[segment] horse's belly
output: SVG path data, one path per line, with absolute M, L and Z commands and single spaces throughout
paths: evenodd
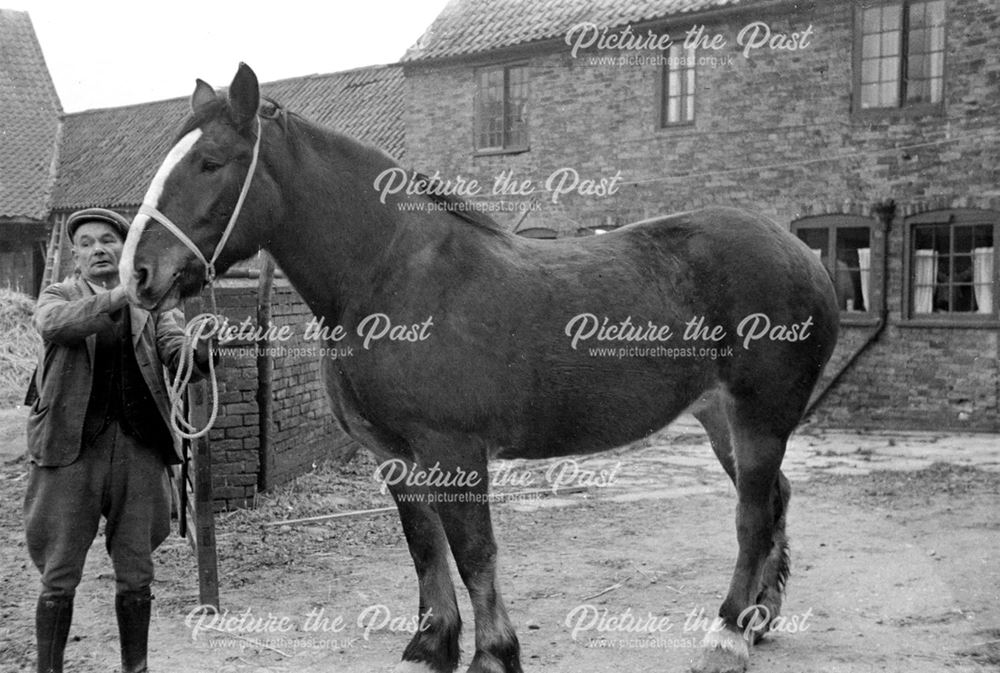
M 535 459 L 594 453 L 625 445 L 648 436 L 668 425 L 697 399 L 702 391 L 699 386 L 674 386 L 670 391 L 624 391 L 610 399 L 594 398 L 582 404 L 578 399 L 564 406 L 557 404 L 536 414 L 530 414 L 523 426 L 523 431 L 496 451 L 495 457 Z

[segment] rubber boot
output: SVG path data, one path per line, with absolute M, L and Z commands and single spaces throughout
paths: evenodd
M 151 592 L 147 587 L 140 590 L 124 592 L 116 595 L 115 605 L 120 639 L 122 666 L 122 673 L 147 673 L 147 663 L 148 634 L 151 610 Z
M 73 596 L 61 596 L 41 595 L 38 600 L 36 608 L 36 639 L 38 652 L 37 667 L 38 673 L 62 673 L 64 652 L 72 619 L 73 603 Z

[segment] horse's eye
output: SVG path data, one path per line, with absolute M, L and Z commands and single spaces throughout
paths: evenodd
M 201 168 L 202 172 L 208 173 L 212 173 L 216 171 L 222 167 L 222 164 L 218 162 L 208 159 L 202 160 Z

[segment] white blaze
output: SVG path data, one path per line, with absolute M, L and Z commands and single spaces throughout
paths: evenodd
M 142 202 L 159 209 L 159 201 L 166 181 L 173 170 L 187 154 L 202 135 L 201 129 L 195 129 L 183 137 L 170 151 L 155 175 Z M 134 258 L 139 240 L 149 219 L 146 215 L 137 214 L 132 222 L 123 247 L 119 270 L 121 284 L 133 299 L 130 283 L 133 277 Z

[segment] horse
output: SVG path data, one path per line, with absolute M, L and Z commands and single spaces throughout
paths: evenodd
M 691 665 L 696 672 L 745 671 L 755 635 L 741 629 L 749 611 L 777 618 L 790 565 L 785 525 L 791 486 L 780 470 L 787 440 L 800 419 L 837 338 L 838 310 L 830 274 L 803 243 L 767 218 L 730 208 L 713 207 L 644 220 L 602 235 L 544 241 L 516 236 L 425 179 L 422 188 L 378 191 L 386 171 L 401 170 L 397 161 L 375 148 L 303 118 L 262 97 L 254 71 L 241 63 L 226 93 L 198 80 L 174 145 L 152 181 L 124 245 L 120 275 L 130 303 L 159 311 L 202 291 L 217 273 L 265 248 L 310 308 L 327 325 L 340 326 L 355 355 L 325 359 L 321 366 L 333 413 L 343 429 L 382 461 L 405 465 L 406 476 L 390 485 L 418 579 L 420 628 L 405 647 L 397 672 L 446 673 L 458 668 L 461 621 L 447 561 L 450 552 L 473 604 L 476 643 L 468 673 L 520 673 L 520 645 L 501 597 L 488 494 L 487 464 L 491 458 L 541 458 L 597 452 L 647 437 L 690 409 L 705 427 L 714 453 L 735 485 L 738 553 L 728 592 Z M 670 345 L 712 346 L 725 356 L 664 355 Z M 599 345 L 621 350 L 622 357 L 608 357 L 594 350 Z

